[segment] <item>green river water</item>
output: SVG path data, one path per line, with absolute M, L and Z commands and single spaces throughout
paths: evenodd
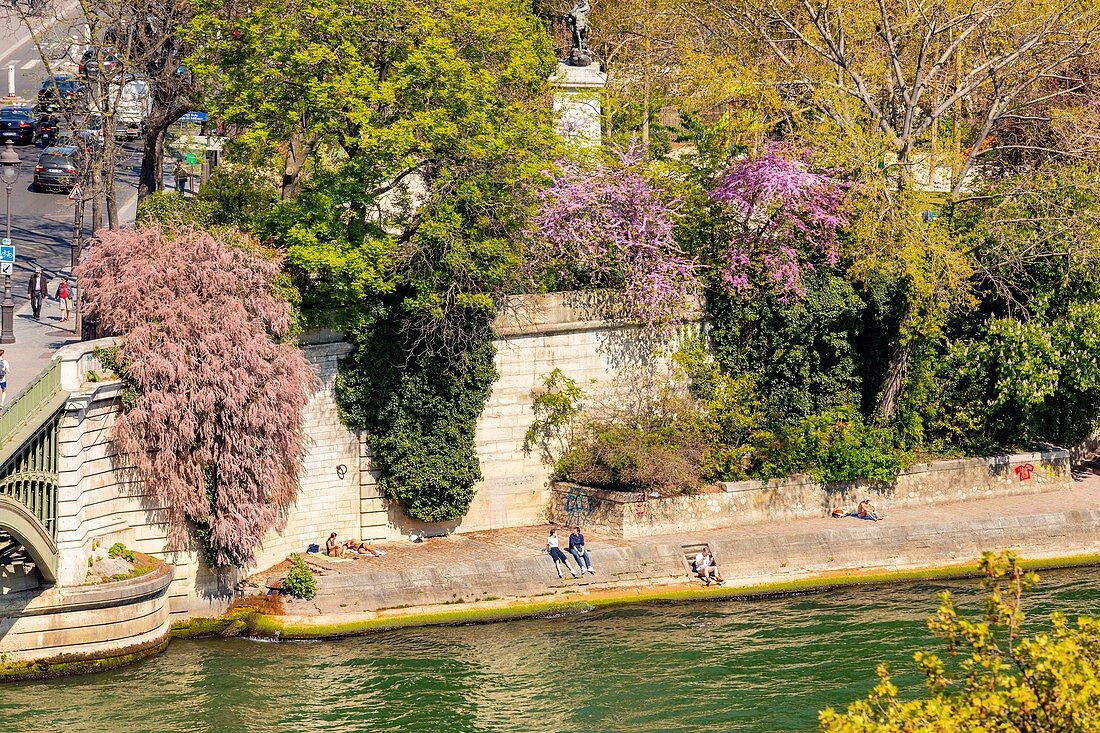
M 327 642 L 267 643 L 240 639 L 173 642 L 166 653 L 129 667 L 84 677 L 0 686 L 0 729 L 14 733 L 88 731 L 107 733 L 228 733 L 262 731 L 362 733 L 513 732 L 532 733 L 813 731 L 818 710 L 863 696 L 873 683 L 876 662 L 889 662 L 903 686 L 920 685 L 910 660 L 915 649 L 938 648 L 925 629 L 924 619 L 935 607 L 934 593 L 947 587 L 964 599 L 975 600 L 976 580 L 853 587 L 783 598 L 638 606 L 560 617 L 475 626 L 411 629 Z M 1028 604 L 1032 627 L 1041 628 L 1049 610 L 1100 615 L 1100 568 L 1047 571 Z

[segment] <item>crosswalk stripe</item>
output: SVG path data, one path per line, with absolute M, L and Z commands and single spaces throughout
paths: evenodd
M 33 59 L 23 64 L 20 68 L 22 70 L 27 70 L 32 68 L 41 62 L 39 59 Z

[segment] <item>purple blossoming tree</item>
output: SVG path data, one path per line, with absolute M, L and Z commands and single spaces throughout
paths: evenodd
M 538 269 L 555 268 L 562 280 L 571 285 L 585 284 L 613 289 L 614 317 L 658 330 L 683 311 L 699 288 L 696 260 L 682 253 L 672 235 L 679 202 L 663 200 L 660 189 L 646 179 L 641 145 L 615 151 L 614 159 L 587 166 L 572 160 L 560 160 L 550 186 L 540 192 L 540 206 L 531 232 L 533 265 Z
M 805 161 L 783 155 L 777 146 L 772 146 L 762 157 L 735 162 L 720 178 L 710 194 L 713 200 L 726 204 L 733 222 L 733 232 L 722 264 L 722 280 L 729 294 L 748 295 L 755 282 L 765 281 L 778 291 L 782 300 L 805 295 L 801 281 L 802 272 L 813 267 L 812 258 L 834 265 L 839 255 L 837 232 L 849 222 L 846 198 L 849 184 L 827 174 L 812 172 Z

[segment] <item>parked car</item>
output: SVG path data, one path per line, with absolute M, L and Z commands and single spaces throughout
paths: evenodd
M 50 190 L 68 192 L 79 182 L 80 159 L 81 153 L 79 147 L 74 145 L 49 147 L 45 149 L 40 156 L 35 169 L 32 187 L 34 191 L 46 191 Z
M 37 126 L 34 114 L 34 108 L 15 106 L 0 107 L 0 144 L 9 140 L 21 145 L 29 145 L 34 143 L 37 135 L 36 130 Z
M 71 108 L 84 100 L 86 88 L 84 81 L 68 75 L 55 75 L 43 81 L 40 89 L 37 94 L 39 106 L 46 111 L 57 111 L 61 108 Z
M 97 76 L 101 74 L 112 75 L 121 69 L 121 62 L 107 47 L 94 46 L 87 49 L 82 56 L 78 66 L 78 73 L 85 78 Z

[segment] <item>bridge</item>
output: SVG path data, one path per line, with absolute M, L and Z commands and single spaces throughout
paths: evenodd
M 68 394 L 61 386 L 61 361 L 52 361 L 0 414 L 0 568 L 14 564 L 32 564 L 45 583 L 55 583 L 58 563 L 57 536 L 59 451 L 58 446 L 58 427 Z

